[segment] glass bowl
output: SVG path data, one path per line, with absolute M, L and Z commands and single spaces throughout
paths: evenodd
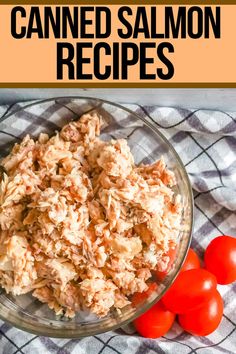
M 113 138 L 126 138 L 137 163 L 151 163 L 163 156 L 168 166 L 175 174 L 177 181 L 175 191 L 182 196 L 183 210 L 176 258 L 171 270 L 162 282 L 158 283 L 158 287 L 146 300 L 135 307 L 128 306 L 119 312 L 114 311 L 100 320 L 93 315 L 84 312 L 80 313 L 72 320 L 57 316 L 46 305 L 41 303 L 29 294 L 18 296 L 7 295 L 4 290 L 0 288 L 0 318 L 5 321 L 21 329 L 39 335 L 55 337 L 74 338 L 93 335 L 121 327 L 138 317 L 160 299 L 174 281 L 185 259 L 190 244 L 193 220 L 193 210 L 192 191 L 186 171 L 179 157 L 167 139 L 159 132 L 154 123 L 131 111 L 126 104 L 126 108 L 120 105 L 99 99 L 80 97 L 66 97 L 42 100 L 28 104 L 14 105 L 0 120 L 0 158 L 7 154 L 15 142 L 19 141 L 28 133 L 36 138 L 40 132 L 53 133 L 71 120 L 77 120 L 83 113 L 94 111 L 103 116 L 106 122 L 101 137 L 106 140 Z

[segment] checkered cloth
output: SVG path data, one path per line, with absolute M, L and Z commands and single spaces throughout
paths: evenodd
M 153 122 L 168 139 L 172 143 L 185 165 L 191 180 L 194 192 L 195 208 L 195 223 L 192 246 L 201 258 L 203 257 L 204 249 L 213 238 L 221 234 L 236 235 L 236 112 L 230 112 L 212 111 L 200 109 L 194 110 L 178 109 L 163 107 L 129 105 L 125 106 Z M 206 337 L 194 337 L 182 331 L 176 322 L 171 331 L 165 336 L 157 340 L 152 340 L 141 338 L 128 327 L 116 331 L 77 340 L 48 338 L 36 336 L 16 329 L 7 324 L 0 321 L 0 354 L 26 353 L 31 354 L 43 353 L 78 354 L 148 354 L 161 353 L 187 354 L 236 353 L 236 283 L 229 286 L 219 286 L 219 290 L 223 296 L 225 304 L 222 322 L 217 330 L 212 334 Z M 76 104 L 76 100 L 59 100 L 43 102 L 28 107 L 28 103 L 19 104 L 8 107 L 0 106 L 0 136 L 1 154 L 7 148 L 9 141 L 14 140 L 16 135 L 21 137 L 27 132 L 36 131 L 31 118 L 37 116 L 37 124 L 52 130 L 56 127 L 50 118 L 63 113 L 72 118 L 78 113 L 79 108 Z M 11 113 L 17 110 L 24 105 L 24 110 L 16 114 L 17 119 L 12 121 L 11 131 L 4 132 L 4 124 Z

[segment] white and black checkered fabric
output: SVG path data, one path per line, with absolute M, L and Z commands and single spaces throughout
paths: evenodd
M 236 236 L 236 112 L 211 111 L 202 109 L 192 110 L 151 106 L 126 105 L 125 106 L 155 123 L 161 131 L 175 148 L 185 165 L 191 180 L 194 192 L 195 210 L 195 223 L 192 246 L 202 259 L 204 249 L 213 238 L 221 234 L 227 234 Z M 56 339 L 36 336 L 16 329 L 7 324 L 0 321 L 0 354 L 11 354 L 15 353 L 28 354 L 49 353 L 72 354 L 149 354 L 160 353 L 187 354 L 236 353 L 236 283 L 228 286 L 219 286 L 219 290 L 223 296 L 225 305 L 222 323 L 214 333 L 206 337 L 194 337 L 182 331 L 177 323 L 166 336 L 157 340 L 144 339 L 131 332 L 120 330 L 82 339 Z M 79 108 L 75 100 L 67 99 L 63 100 L 57 99 L 36 104 L 28 107 L 28 103 L 19 104 L 9 107 L 4 106 L 0 107 L 0 130 L 1 156 L 8 149 L 9 144 L 17 138 L 21 138 L 27 133 L 36 132 L 37 125 L 46 130 L 52 131 L 58 128 L 54 123 L 55 116 L 65 114 L 69 119 L 74 118 L 79 114 Z M 5 123 L 9 124 L 9 114 L 16 111 L 22 106 L 26 107 L 15 115 L 7 134 L 5 132 Z

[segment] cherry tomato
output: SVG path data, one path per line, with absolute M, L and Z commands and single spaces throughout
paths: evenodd
M 175 247 L 171 247 L 166 254 L 163 255 L 169 257 L 169 261 L 167 267 L 165 271 L 156 271 L 156 275 L 159 280 L 163 280 L 171 269 L 176 257 L 177 250 L 176 245 Z
M 218 284 L 228 284 L 234 282 L 236 279 L 236 238 L 229 236 L 219 236 L 212 240 L 206 249 L 204 258 L 205 264 L 206 269 L 213 273 L 216 276 Z
M 145 301 L 151 294 L 153 292 L 157 289 L 157 284 L 155 283 L 151 283 L 147 286 L 149 286 L 148 290 L 147 290 L 143 292 L 138 292 L 133 295 L 132 300 L 132 304 L 136 307 Z
M 184 313 L 197 307 L 207 300 L 211 295 L 212 290 L 215 290 L 217 284 L 215 276 L 204 269 L 192 269 L 180 273 L 170 288 L 163 297 L 162 300 L 167 309 L 175 313 Z
M 166 334 L 172 326 L 175 319 L 175 314 L 167 310 L 161 302 L 158 302 L 151 308 L 146 312 L 135 320 L 134 321 L 134 325 L 138 333 L 144 337 L 149 338 L 157 338 Z
M 211 333 L 218 327 L 221 321 L 223 314 L 223 301 L 221 295 L 216 289 L 212 294 L 209 300 L 204 303 L 203 305 L 198 308 L 188 312 L 186 314 L 182 314 L 178 316 L 179 323 L 184 330 L 194 335 L 203 336 L 209 335 Z
M 183 265 L 181 269 L 181 271 L 184 271 L 192 269 L 196 269 L 200 268 L 200 261 L 198 256 L 195 251 L 191 248 L 190 248 L 188 252 L 187 256 Z

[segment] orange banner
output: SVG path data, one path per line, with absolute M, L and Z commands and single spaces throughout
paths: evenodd
M 139 87 L 143 84 L 180 83 L 236 83 L 236 52 L 234 48 L 236 29 L 236 5 L 203 6 L 199 5 L 125 5 L 64 5 L 1 5 L 0 12 L 0 50 L 1 54 L 0 77 L 0 86 L 8 84 L 47 83 L 57 84 L 66 83 L 87 84 L 112 84 L 121 83 L 125 84 L 132 83 Z

